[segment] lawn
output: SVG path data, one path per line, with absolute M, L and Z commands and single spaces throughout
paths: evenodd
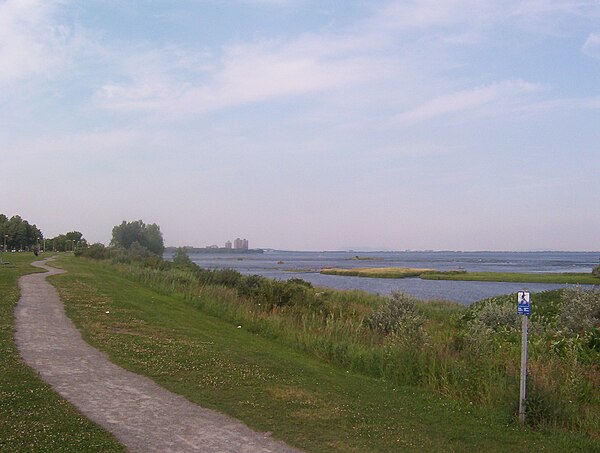
M 11 264 L 0 264 L 0 451 L 10 452 L 23 451 L 70 451 L 74 452 L 91 451 L 124 451 L 124 449 L 112 436 L 80 414 L 75 408 L 60 397 L 20 360 L 13 338 L 13 311 L 19 297 L 18 279 L 21 275 L 41 271 L 30 266 L 31 262 L 39 259 L 31 253 L 10 253 L 3 259 Z
M 58 288 L 69 315 L 91 344 L 108 353 L 112 360 L 130 370 L 148 376 L 163 386 L 203 406 L 218 410 L 240 419 L 258 431 L 267 431 L 291 444 L 310 451 L 515 451 L 600 451 L 600 443 L 582 436 L 554 431 L 533 431 L 524 429 L 503 414 L 437 396 L 429 392 L 406 386 L 393 386 L 384 380 L 371 378 L 328 363 L 248 331 L 241 325 L 231 324 L 211 316 L 196 308 L 181 295 L 160 293 L 126 278 L 111 266 L 68 257 L 59 261 L 70 273 L 52 277 L 51 282 Z

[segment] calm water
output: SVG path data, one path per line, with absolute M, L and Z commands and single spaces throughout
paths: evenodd
M 320 269 L 328 267 L 354 268 L 359 267 L 400 267 L 431 268 L 444 271 L 455 269 L 470 271 L 516 272 L 588 272 L 599 263 L 600 252 L 372 252 L 309 252 L 267 251 L 263 254 L 190 254 L 190 258 L 201 267 L 213 269 L 220 268 L 233 268 L 244 274 L 255 274 L 276 279 L 302 278 L 314 285 L 340 289 L 358 289 L 374 293 L 387 294 L 396 289 L 422 299 L 442 299 L 468 304 L 486 297 L 515 292 L 524 288 L 535 292 L 560 288 L 567 285 L 548 284 L 485 282 L 429 281 L 416 278 L 398 279 L 386 279 L 323 275 L 319 274 Z M 372 258 L 368 260 L 351 259 L 357 256 Z

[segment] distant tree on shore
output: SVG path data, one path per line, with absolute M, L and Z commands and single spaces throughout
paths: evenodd
M 7 250 L 31 250 L 39 246 L 40 242 L 44 238 L 42 233 L 35 224 L 31 224 L 26 220 L 22 219 L 19 215 L 15 215 L 9 219 L 6 215 L 0 213 L 0 247 L 3 247 L 5 242 Z
M 130 249 L 135 242 L 157 256 L 162 256 L 164 249 L 164 242 L 160 227 L 156 224 L 147 225 L 141 220 L 129 222 L 124 221 L 119 225 L 115 226 L 112 231 L 112 236 L 111 245 L 116 246 L 120 246 L 126 249 Z
M 46 250 L 58 251 L 61 252 L 74 250 L 78 247 L 87 246 L 87 242 L 82 233 L 78 231 L 72 231 L 67 233 L 59 235 L 51 239 L 47 239 L 45 244 Z

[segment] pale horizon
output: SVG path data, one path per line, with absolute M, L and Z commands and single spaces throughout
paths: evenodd
M 600 251 L 600 4 L 596 1 L 470 0 L 436 1 L 197 0 L 155 1 L 0 0 L 0 213 L 20 216 L 39 227 L 48 238 L 77 229 L 90 242 L 110 242 L 112 228 L 126 219 L 158 224 L 168 246 L 221 244 L 243 234 L 252 247 L 285 250 L 331 250 Z

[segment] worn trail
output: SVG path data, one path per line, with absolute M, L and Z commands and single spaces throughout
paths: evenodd
M 45 269 L 49 273 L 25 275 L 19 279 L 21 297 L 15 310 L 15 340 L 22 358 L 31 367 L 62 396 L 79 409 L 83 414 L 115 435 L 117 439 L 131 451 L 150 452 L 289 452 L 297 451 L 288 446 L 253 431 L 239 421 L 214 411 L 202 408 L 180 396 L 167 391 L 150 380 L 123 369 L 111 363 L 105 355 L 87 344 L 65 313 L 57 292 L 46 280 L 46 276 L 64 272 L 44 265 L 45 261 L 38 261 L 32 265 Z

